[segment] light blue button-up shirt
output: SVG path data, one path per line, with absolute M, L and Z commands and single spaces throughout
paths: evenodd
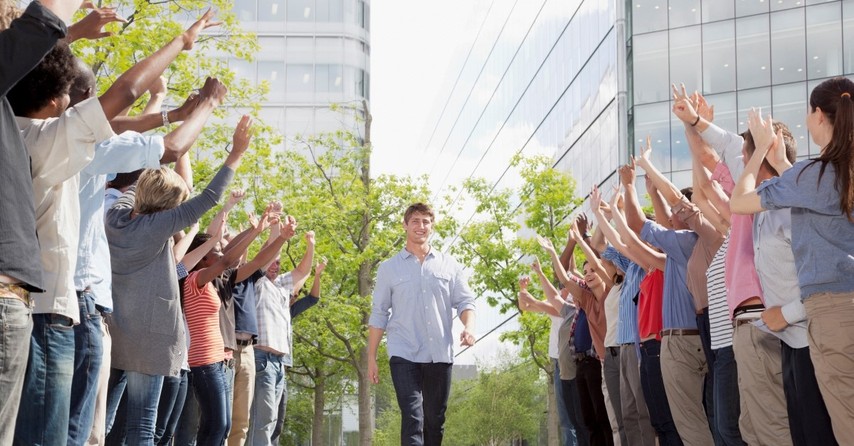
M 638 313 L 638 308 L 635 298 L 639 293 L 641 281 L 646 277 L 646 271 L 641 267 L 620 253 L 612 246 L 608 246 L 601 254 L 602 258 L 611 262 L 624 273 L 624 278 L 619 301 L 619 312 L 616 341 L 619 344 L 625 344 L 639 342 Z
M 687 286 L 687 264 L 698 238 L 697 234 L 693 231 L 685 230 L 670 230 L 653 221 L 647 220 L 643 227 L 640 238 L 665 252 L 667 256 L 665 264 L 662 312 L 662 323 L 664 329 L 697 329 L 696 315 L 693 297 Z
M 463 274 L 463 268 L 451 257 L 434 249 L 430 251 L 422 263 L 411 253 L 404 249 L 379 266 L 373 297 L 373 305 L 369 325 L 387 331 L 387 349 L 390 356 L 397 356 L 413 362 L 428 363 L 453 363 L 452 308 L 460 315 L 464 310 L 475 310 L 474 297 Z
M 113 305 L 111 290 L 111 265 L 109 249 L 104 227 L 105 189 L 107 174 L 131 172 L 143 168 L 158 168 L 165 149 L 162 136 L 148 136 L 128 131 L 104 141 L 96 145 L 94 158 L 89 165 L 80 172 L 79 192 L 80 208 L 80 231 L 77 262 L 74 279 L 75 287 L 79 292 L 89 287 L 95 298 L 95 303 L 107 310 L 111 310 Z

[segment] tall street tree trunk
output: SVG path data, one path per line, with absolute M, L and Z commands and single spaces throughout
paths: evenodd
M 557 403 L 555 390 L 553 382 L 553 374 L 547 374 L 548 380 L 546 384 L 547 388 L 548 402 L 548 413 L 547 417 L 548 435 L 548 446 L 560 446 L 560 430 L 559 415 L 557 407 Z
M 324 436 L 325 432 L 324 427 L 325 389 L 325 378 L 320 370 L 318 370 L 318 377 L 315 381 L 314 392 L 314 412 L 312 424 L 312 446 L 324 446 Z

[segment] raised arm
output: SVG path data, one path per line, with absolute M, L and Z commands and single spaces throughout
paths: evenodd
M 105 7 L 99 8 L 89 1 L 85 1 L 80 7 L 93 10 L 85 17 L 72 25 L 68 26 L 68 33 L 65 39 L 70 43 L 82 39 L 95 40 L 110 36 L 114 33 L 103 31 L 103 27 L 108 24 L 114 22 L 127 23 L 127 20 L 117 14 L 115 7 Z
M 109 121 L 114 132 L 119 133 L 126 131 L 146 132 L 160 127 L 166 125 L 164 121 L 161 109 L 165 96 L 165 92 L 162 93 L 151 92 L 151 98 L 142 113 L 136 116 L 127 116 L 122 113 Z M 166 111 L 166 121 L 171 124 L 183 121 L 188 118 L 200 102 L 200 94 L 193 92 L 182 105 L 172 110 Z
M 613 286 L 613 275 L 609 273 L 603 265 L 596 252 L 584 241 L 578 232 L 576 227 L 571 229 L 571 234 L 582 249 L 586 257 L 588 263 L 593 266 L 594 270 L 602 282 L 608 287 Z
M 200 260 L 215 247 L 217 243 L 221 242 L 226 226 L 225 221 L 222 221 L 217 231 L 204 243 L 195 249 L 187 253 L 181 258 L 180 262 L 184 264 L 185 269 L 189 271 L 193 270 Z M 186 237 L 192 242 L 193 237 L 191 236 Z M 176 263 L 178 260 L 176 257 Z
M 560 311 L 547 302 L 539 300 L 533 297 L 527 289 L 530 278 L 526 276 L 520 279 L 520 288 L 518 300 L 520 310 L 525 311 L 539 313 L 544 313 L 553 316 L 560 316 Z
M 625 212 L 627 220 L 630 226 L 635 231 L 639 234 L 646 220 L 646 217 L 643 212 L 638 201 L 634 184 L 636 177 L 635 161 L 633 158 L 630 163 L 619 168 L 620 183 L 625 187 L 626 193 L 624 203 Z
M 181 262 L 199 229 L 198 222 L 190 226 L 189 232 L 185 233 L 180 231 L 173 237 L 176 240 L 172 248 L 173 254 L 176 264 Z
M 300 262 L 295 268 L 292 273 L 292 277 L 294 285 L 294 289 L 301 289 L 310 274 L 313 261 L 316 239 L 313 231 L 307 231 L 304 236 L 306 243 L 306 251 Z
M 680 90 L 676 85 L 672 84 L 672 88 L 674 103 L 672 110 L 674 114 L 683 122 L 688 143 L 693 158 L 697 159 L 703 166 L 710 170 L 714 169 L 715 165 L 719 162 L 720 158 L 717 153 L 702 140 L 699 131 L 705 130 L 708 124 L 707 121 L 703 121 L 702 126 L 698 128 L 701 124 L 702 118 L 696 109 L 699 104 L 699 94 L 689 96 L 683 83 Z
M 569 234 L 567 237 L 567 241 L 560 255 L 558 260 L 561 265 L 566 265 L 562 268 L 571 273 L 577 275 L 577 266 L 575 261 L 574 252 L 577 243 Z M 555 277 L 559 280 L 560 280 L 560 277 Z M 558 274 L 556 269 L 555 274 Z
M 637 264 L 647 269 L 655 268 L 663 271 L 666 259 L 665 255 L 652 249 L 640 240 L 637 234 L 629 227 L 623 214 L 618 210 L 612 212 L 613 217 L 617 231 L 628 248 L 626 252 L 620 252 Z
M 669 205 L 674 206 L 681 200 L 682 194 L 678 188 L 674 185 L 655 167 L 650 158 L 652 153 L 651 138 L 648 136 L 646 140 L 646 146 L 641 148 L 641 157 L 637 159 L 638 166 L 642 168 Z
M 275 238 L 272 231 L 267 243 L 252 260 L 240 266 L 237 271 L 235 281 L 240 282 L 247 279 L 255 272 L 262 269 L 265 265 L 269 265 L 279 254 L 283 245 L 290 237 L 286 236 L 285 232 L 281 230 L 282 222 L 277 222 L 273 227 L 278 228 L 275 232 Z
M 766 121 L 761 118 L 761 112 L 754 109 L 748 113 L 748 122 L 755 145 L 755 149 L 735 187 L 730 202 L 731 212 L 738 214 L 751 214 L 763 211 L 760 198 L 756 191 L 757 180 L 762 163 L 774 144 L 784 145 L 781 131 L 775 136 L 773 130 L 773 123 L 770 115 Z
M 559 258 L 550 240 L 544 237 L 537 235 L 536 238 L 541 247 L 545 250 L 549 257 L 552 264 L 555 276 L 559 282 L 565 286 L 571 281 L 563 265 L 561 258 Z M 577 243 L 573 240 L 573 247 Z
M 665 205 L 664 200 L 658 190 L 648 176 L 645 176 L 647 190 L 650 196 L 650 200 L 652 204 L 656 221 L 657 222 L 667 229 L 674 229 L 671 219 L 671 212 L 669 207 Z M 631 194 L 636 197 L 636 191 Z
M 188 117 L 176 128 L 164 137 L 165 152 L 161 159 L 162 163 L 174 162 L 190 149 L 198 137 L 208 119 L 224 98 L 227 91 L 226 87 L 219 80 L 208 77 L 201 91 L 200 96 Z M 251 139 L 252 119 L 248 115 L 244 115 L 236 127 L 234 135 L 235 147 L 239 144 L 244 145 L 241 150 L 245 151 Z
M 214 279 L 221 274 L 238 260 L 244 251 L 258 235 L 265 230 L 269 223 L 269 216 L 265 213 L 260 219 L 259 224 L 247 230 L 248 234 L 239 241 L 230 244 L 238 245 L 226 252 L 212 265 L 199 271 L 199 273 L 196 277 L 196 285 L 200 288 Z
M 201 18 L 180 35 L 176 37 L 159 50 L 135 65 L 119 77 L 116 81 L 99 99 L 107 119 L 112 119 L 137 100 L 147 89 L 155 79 L 159 77 L 181 52 L 192 48 L 200 32 L 205 29 L 220 23 L 212 21 L 215 13 L 209 9 Z

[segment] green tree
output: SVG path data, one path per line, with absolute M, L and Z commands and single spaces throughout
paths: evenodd
M 447 238 L 456 234 L 456 242 L 451 247 L 451 252 L 472 269 L 471 286 L 477 295 L 485 296 L 488 304 L 499 309 L 501 314 L 518 314 L 518 278 L 529 274 L 526 257 L 540 255 L 541 251 L 532 235 L 539 234 L 552 240 L 555 246 L 562 246 L 568 234 L 569 222 L 568 216 L 581 202 L 575 196 L 575 184 L 572 178 L 551 167 L 551 159 L 543 156 L 524 158 L 516 155 L 510 166 L 518 171 L 522 184 L 518 191 L 511 189 L 496 189 L 484 179 L 470 179 L 464 182 L 462 190 L 474 209 L 474 215 L 467 223 L 451 222 L 443 229 Z M 519 316 L 520 330 L 504 332 L 501 338 L 522 346 L 522 358 L 531 360 L 549 378 L 546 382 L 550 425 L 550 445 L 559 443 L 556 410 L 556 402 L 552 384 L 553 370 L 548 354 L 548 336 L 550 321 L 544 314 L 524 313 Z

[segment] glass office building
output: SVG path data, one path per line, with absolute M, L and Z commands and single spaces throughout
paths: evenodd
M 369 98 L 370 48 L 370 0 L 234 0 L 234 11 L 243 29 L 257 35 L 260 49 L 252 63 L 235 58 L 229 59 L 229 65 L 238 75 L 254 83 L 267 82 L 270 88 L 261 112 L 261 119 L 278 129 L 285 138 L 284 146 L 298 134 L 307 135 L 344 129 L 355 130 L 357 124 L 354 118 L 329 109 L 331 104 L 356 105 Z
M 671 113 L 670 83 L 684 83 L 689 90 L 701 91 L 715 108 L 715 123 L 736 133 L 746 130 L 746 111 L 754 105 L 789 125 L 799 144 L 799 157 L 815 155 L 819 150 L 810 140 L 804 123 L 809 93 L 814 85 L 829 77 L 842 75 L 854 78 L 854 1 L 784 0 L 556 0 L 523 1 L 499 0 L 478 7 L 480 27 L 472 44 L 462 49 L 435 108 L 434 119 L 427 123 L 420 147 L 426 156 L 425 173 L 430 173 L 443 195 L 449 187 L 468 177 L 484 177 L 499 189 L 519 185 L 518 173 L 508 166 L 513 154 L 547 154 L 553 157 L 555 167 L 575 177 L 578 194 L 585 198 L 593 185 L 614 185 L 617 168 L 649 134 L 653 143 L 655 164 L 680 187 L 689 186 L 691 162 L 682 124 Z M 513 316 L 486 314 L 477 321 L 484 338 L 457 359 L 465 362 L 495 347 L 499 333 L 515 325 Z M 466 222 L 470 214 L 457 217 Z M 643 181 L 637 184 L 643 196 Z

